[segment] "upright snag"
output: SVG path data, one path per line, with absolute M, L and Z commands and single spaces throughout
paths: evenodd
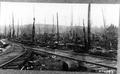
M 5 35 L 4 33 L 6 39 L 7 34 L 6 36 L 7 32 L 6 34 L 7 30 L 6 32 L 7 28 L 6 30 L 6 23 L 5 26 L 5 30 L 4 28 Z
M 52 33 L 54 36 L 54 15 L 53 18 L 53 22 Z
M 12 34 L 12 38 L 14 39 L 15 34 L 14 23 L 14 15 L 12 13 L 12 29 L 13 27 Z
M 19 22 L 18 20 L 17 32 L 17 37 L 19 37 Z
M 11 27 L 9 23 L 9 40 L 11 37 Z
M 39 25 L 39 36 L 41 32 L 40 33 L 41 30 Z
M 35 12 L 34 14 L 35 10 L 33 8 L 33 13 L 34 17 L 33 15 L 33 20 L 32 33 L 32 41 L 34 44 L 35 40 L 35 14 L 34 16 Z
M 85 50 L 87 46 L 86 34 L 85 26 L 84 22 L 84 18 L 83 20 L 83 28 L 84 40 Z
M 90 21 L 91 17 L 90 18 L 91 14 L 91 3 L 89 3 L 88 6 L 88 38 L 87 51 L 85 52 L 89 52 L 88 51 L 91 47 L 91 19 Z
M 73 41 L 73 7 L 71 7 L 71 32 L 70 30 L 71 34 L 70 32 L 71 38 Z
M 102 8 L 102 14 L 104 26 L 104 31 L 106 28 L 106 23 L 103 10 Z
M 33 22 L 32 33 L 32 42 L 34 42 L 35 38 L 35 17 L 33 18 Z
M 59 44 L 59 21 L 58 16 L 58 12 L 56 13 L 57 19 L 57 41 Z

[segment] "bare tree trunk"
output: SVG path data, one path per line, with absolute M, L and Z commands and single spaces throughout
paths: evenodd
M 47 30 L 46 25 L 46 16 L 44 19 L 44 35 L 46 32 L 46 28 Z
M 106 23 L 103 11 L 103 8 L 102 10 L 102 14 L 103 18 L 104 27 L 106 30 Z
M 59 22 L 58 17 L 58 13 L 56 14 L 57 16 L 57 41 L 59 44 Z
M 40 30 L 41 30 L 39 26 L 39 36 L 40 34 Z
M 89 3 L 88 8 L 88 42 L 87 47 L 88 47 L 86 52 L 88 52 L 88 51 L 91 47 L 91 22 L 90 21 L 91 17 L 90 19 L 91 13 L 91 3 Z
M 33 18 L 33 22 L 32 33 L 32 42 L 36 41 L 35 40 L 35 17 Z
M 54 15 L 53 18 L 53 23 L 52 34 L 54 34 Z
M 15 34 L 14 23 L 14 15 L 12 15 L 12 26 L 13 24 L 12 28 L 13 26 L 12 38 L 14 38 Z
M 4 29 L 5 35 L 5 39 L 7 35 L 6 34 L 6 24 L 5 27 L 5 31 Z
M 9 38 L 11 38 L 11 27 L 9 23 Z
M 70 33 L 71 31 L 71 37 L 73 41 L 73 8 L 71 8 L 71 29 Z
M 84 21 L 83 19 L 83 28 L 84 40 L 85 50 L 87 46 L 86 34 L 85 26 Z
M 35 40 L 35 8 L 33 8 L 33 21 L 32 34 L 32 41 L 34 44 Z
M 18 21 L 17 33 L 17 37 L 19 37 L 19 23 Z

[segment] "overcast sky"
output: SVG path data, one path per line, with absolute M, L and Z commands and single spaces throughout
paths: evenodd
M 15 24 L 16 26 L 18 23 L 23 25 L 26 24 L 32 24 L 33 22 L 33 16 L 35 16 L 36 20 L 36 24 L 44 24 L 46 21 L 46 24 L 53 24 L 53 16 L 54 18 L 54 22 L 56 25 L 56 14 L 58 11 L 59 19 L 59 24 L 61 25 L 65 25 L 69 26 L 71 22 L 71 16 L 73 12 L 73 24 L 76 25 L 82 25 L 83 21 L 84 18 L 86 26 L 87 24 L 87 18 L 88 8 L 88 4 L 71 4 L 55 3 L 26 3 L 6 2 L 1 2 L 0 22 L 0 24 L 1 26 L 6 24 L 7 25 L 11 24 L 12 22 L 12 15 L 13 13 Z M 103 16 L 101 15 L 104 15 L 105 20 L 107 25 L 113 24 L 117 26 L 118 26 L 119 22 L 118 23 L 119 13 L 119 5 L 117 4 L 92 4 L 91 9 L 91 21 L 92 27 L 98 27 L 103 26 Z M 102 12 L 103 10 L 103 13 Z

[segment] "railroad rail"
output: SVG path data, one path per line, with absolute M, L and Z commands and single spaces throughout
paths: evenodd
M 109 69 L 116 71 L 117 69 L 115 66 L 102 63 L 96 63 L 91 61 L 80 59 L 82 57 L 79 58 L 75 55 L 71 55 L 67 53 L 63 52 L 58 52 L 42 49 L 44 48 L 33 48 L 26 46 L 23 45 L 24 48 L 26 49 L 30 49 L 34 52 L 39 53 L 43 52 L 41 53 L 48 53 L 48 54 L 57 56 L 72 60 L 80 62 L 84 62 L 90 64 L 96 65 L 108 68 Z M 18 66 L 17 68 L 15 67 L 16 69 L 19 68 L 19 70 L 26 70 L 25 63 L 29 60 L 24 58 L 26 57 L 23 56 L 24 54 L 26 52 L 22 53 L 18 56 L 17 56 L 9 61 L 4 63 L 5 64 L 1 64 L 0 67 L 2 69 L 14 69 L 14 67 L 9 67 L 15 64 L 15 66 Z M 25 58 L 30 58 L 31 53 L 28 54 L 30 55 Z M 19 63 L 19 61 L 24 61 L 21 63 Z M 24 57 L 22 59 L 20 58 L 22 56 Z M 19 64 L 16 64 L 17 61 Z
M 58 54 L 60 53 L 55 53 L 54 49 L 53 51 L 49 50 L 45 50 L 47 49 L 44 47 L 41 48 L 43 49 L 37 48 L 33 48 L 33 49 L 38 51 L 39 53 L 39 51 L 42 52 L 48 53 L 51 54 L 62 57 L 67 58 L 73 60 L 79 61 L 91 64 L 105 67 L 112 69 L 117 70 L 116 66 L 111 65 L 102 63 L 96 63 L 92 61 L 89 60 L 85 61 L 87 60 L 83 60 L 81 59 L 76 57 L 76 55 L 82 56 L 81 55 L 81 53 L 79 53 L 79 54 L 74 52 L 72 55 L 68 56 L 69 54 L 64 52 L 64 51 L 62 52 L 68 55 Z M 117 59 L 112 59 L 100 56 L 91 55 L 90 53 L 90 55 L 86 54 L 83 55 L 86 56 L 94 56 L 92 57 L 103 59 L 117 62 Z M 27 47 L 27 48 L 31 48 L 31 47 L 22 45 L 26 48 Z M 49 47 L 48 49 L 50 49 Z
M 1 65 L 0 63 L 0 68 L 3 69 L 10 69 L 9 65 L 10 66 L 14 66 L 14 65 L 19 66 L 17 65 L 21 66 L 21 65 L 22 64 L 27 60 L 25 59 L 30 57 L 24 57 L 22 56 L 27 55 L 25 54 L 29 51 L 27 49 L 21 46 L 24 50 L 25 51 L 18 54 L 20 55 L 15 56 L 7 61 L 2 63 Z M 22 60 L 22 63 L 20 64 L 19 61 L 20 63 Z M 30 52 L 29 55 L 31 54 Z M 15 63 L 17 63 L 18 61 L 18 64 Z M 22 57 L 23 57 L 22 59 L 21 57 Z M 15 64 L 13 64 L 13 63 L 14 63 Z
M 87 63 L 96 65 L 109 68 L 112 69 L 117 70 L 117 68 L 115 66 L 106 64 L 104 63 L 96 63 L 92 61 L 88 60 L 85 60 L 81 59 L 82 57 L 79 58 L 74 55 L 70 55 L 66 53 L 60 52 L 58 52 L 50 51 L 38 48 L 32 48 L 36 51 L 34 52 L 42 52 L 47 53 L 58 56 L 66 58 L 73 60 Z
M 98 58 L 109 60 L 117 61 L 117 59 L 115 58 L 106 57 L 97 55 L 85 53 L 83 54 L 87 56 L 92 56 Z M 71 52 L 76 55 L 80 55 L 84 53 L 81 53 Z M 62 52 L 64 52 L 63 50 Z
M 115 58 L 106 57 L 97 55 L 86 53 L 84 53 L 84 55 L 89 56 L 90 56 L 103 59 L 116 61 L 118 60 Z M 77 53 L 73 51 L 72 50 L 71 54 L 76 55 L 82 55 L 83 53 Z M 62 50 L 58 50 L 65 53 L 69 53 L 69 51 Z M 46 46 L 45 49 L 47 49 Z
M 24 54 L 26 53 L 24 52 L 25 53 L 21 53 L 21 54 L 17 56 L 12 59 L 8 60 L 10 61 L 5 62 L 2 64 L 0 64 L 0 68 L 1 68 L 7 64 L 10 63 L 18 58 Z
M 114 61 L 117 61 L 117 59 L 116 58 L 106 57 L 107 56 L 95 55 L 95 54 L 84 53 L 84 55 L 87 55 L 87 56 L 89 55 L 97 58 L 106 59 L 106 60 L 114 60 Z M 80 55 L 83 54 L 83 53 L 81 53 L 79 52 L 79 53 L 75 52 L 74 51 L 72 52 L 74 55 Z M 68 43 L 66 45 L 76 45 L 72 43 Z M 21 44 L 21 42 L 14 42 L 20 44 L 20 45 L 24 45 L 24 44 Z M 85 46 L 80 44 L 77 44 L 77 46 Z M 41 47 L 46 49 L 46 47 Z M 64 44 L 60 44 L 60 45 L 64 45 L 65 46 Z M 51 49 L 51 48 L 48 48 L 48 49 Z M 63 50 L 62 52 L 64 52 Z M 25 45 L 26 46 L 26 45 Z M 29 46 L 28 46 L 29 47 Z M 93 46 L 94 47 L 94 46 Z
M 89 55 L 100 58 L 104 59 L 103 58 L 105 59 L 112 60 L 118 61 L 117 60 L 116 58 L 113 58 L 105 56 L 104 57 L 101 55 L 97 55 L 89 53 L 90 54 L 85 53 L 83 54 Z M 74 45 L 76 44 L 69 43 L 65 44 L 68 45 L 76 46 Z M 85 45 L 77 44 L 75 45 L 78 46 L 83 46 Z M 76 54 L 82 54 L 79 52 L 80 53 L 72 52 Z M 95 48 L 95 46 L 92 46 L 92 48 Z

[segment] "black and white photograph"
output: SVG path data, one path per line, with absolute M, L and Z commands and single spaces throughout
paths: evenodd
M 96 73 L 105 74 L 117 74 L 117 64 L 118 36 L 118 32 L 120 21 L 119 23 L 120 13 L 120 4 L 116 4 L 84 3 L 43 3 L 21 2 L 0 2 L 0 70 L 11 70 L 44 71 L 49 71 L 72 72 L 85 72 L 85 74 L 89 73 L 98 74 Z

